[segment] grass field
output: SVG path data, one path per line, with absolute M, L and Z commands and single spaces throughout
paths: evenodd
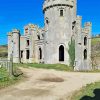
M 85 87 L 83 87 L 80 91 L 76 91 L 72 96 L 71 100 L 100 100 L 100 82 L 98 82 L 90 84 Z
M 96 66 L 100 66 L 100 38 L 93 38 L 92 41 L 92 57 L 93 65 Z
M 95 44 L 100 43 L 100 38 L 93 38 L 92 41 L 92 45 L 97 45 Z

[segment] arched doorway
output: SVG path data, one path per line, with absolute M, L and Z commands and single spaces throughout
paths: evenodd
M 87 50 L 85 48 L 84 53 L 84 60 L 87 60 Z
M 42 59 L 42 50 L 43 49 L 39 48 L 39 59 Z
M 64 61 L 64 46 L 62 44 L 59 48 L 59 61 Z

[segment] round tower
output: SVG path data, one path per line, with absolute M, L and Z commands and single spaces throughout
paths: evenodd
M 20 63 L 20 31 L 16 29 L 15 29 L 12 31 L 13 35 L 13 62 L 16 63 Z
M 73 20 L 77 20 L 75 19 L 76 17 L 76 0 L 72 1 L 74 0 L 45 0 L 43 7 L 43 9 L 45 20 L 45 32 L 46 30 L 45 37 L 45 51 L 46 51 L 44 55 L 45 56 L 44 60 L 45 58 L 45 63 L 49 63 L 51 64 L 56 63 L 60 63 L 69 65 L 69 55 L 68 53 L 69 45 L 68 45 L 71 40 L 72 34 L 73 34 L 72 32 L 72 28 Z

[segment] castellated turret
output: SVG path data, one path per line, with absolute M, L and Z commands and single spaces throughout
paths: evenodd
M 92 24 L 89 22 L 87 22 L 85 23 L 83 29 L 82 26 L 82 17 L 81 16 L 77 16 L 76 21 L 76 27 L 75 42 L 75 70 L 91 70 L 92 69 L 91 60 L 91 32 L 92 28 L 91 30 Z
M 77 3 L 72 0 L 45 0 L 43 7 L 43 9 L 45 20 L 45 31 L 46 29 L 45 40 L 46 41 L 45 48 L 46 52 L 45 53 L 45 59 L 46 63 L 52 63 L 50 64 L 56 63 L 60 63 L 69 65 L 69 59 L 68 48 L 69 50 L 68 44 L 70 41 L 73 33 L 72 26 L 73 23 L 76 19 L 76 4 L 73 3 Z
M 87 22 L 84 24 L 84 28 L 82 32 L 83 36 L 84 49 L 83 47 L 84 56 L 85 58 L 85 50 L 87 53 L 86 57 L 87 55 L 87 59 L 85 61 L 84 59 L 86 58 L 83 59 L 84 63 L 83 67 L 84 66 L 83 68 L 88 70 L 92 69 L 91 58 L 91 37 L 92 27 L 92 23 L 91 22 Z M 86 67 L 85 68 L 85 66 L 86 66 Z
M 13 35 L 13 62 L 16 63 L 20 63 L 20 31 L 16 29 L 13 29 L 12 33 Z

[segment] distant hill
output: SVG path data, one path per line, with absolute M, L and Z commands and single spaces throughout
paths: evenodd
M 1 45 L 0 48 L 0 58 L 6 58 L 8 55 L 8 46 L 6 45 Z
M 92 56 L 93 64 L 96 66 L 100 66 L 100 37 L 96 37 L 92 39 Z

